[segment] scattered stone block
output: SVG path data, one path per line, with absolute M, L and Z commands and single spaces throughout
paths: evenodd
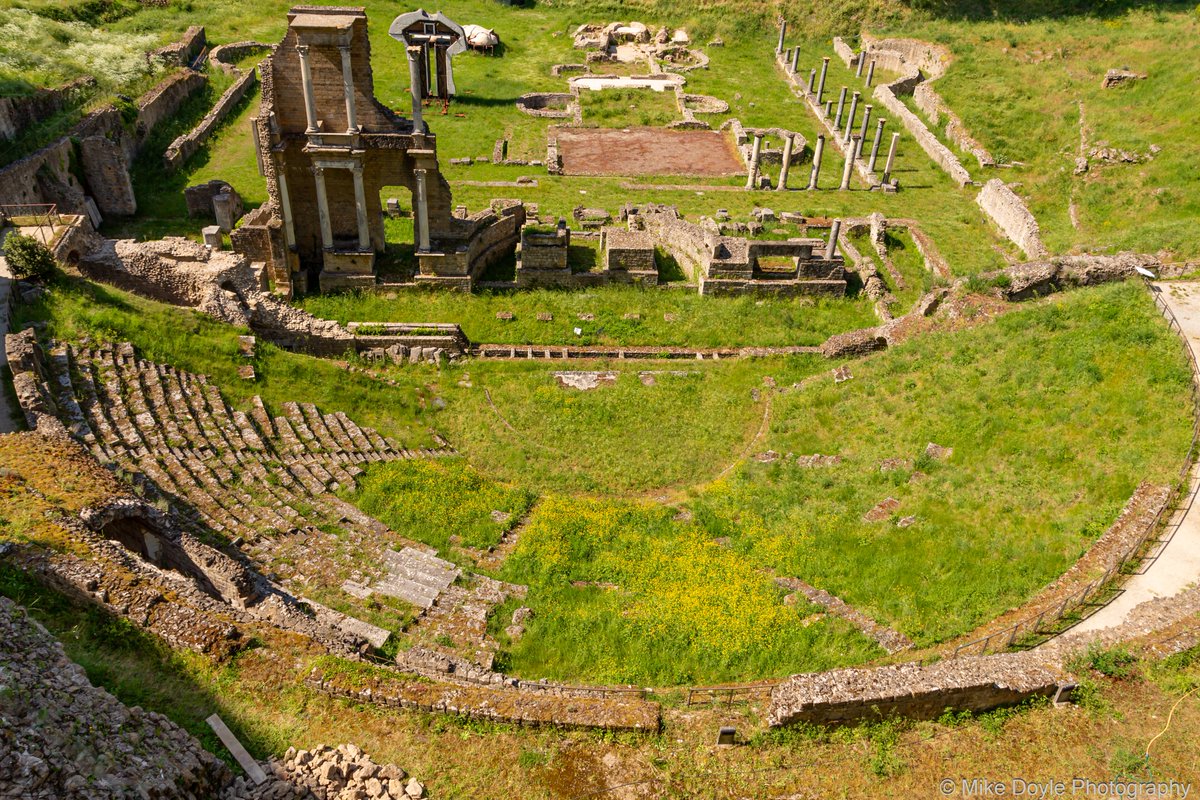
M 215 225 L 203 227 L 202 231 L 203 241 L 205 245 L 210 247 L 215 250 L 222 250 L 223 242 L 222 232 L 219 226 Z
M 896 509 L 900 507 L 900 501 L 893 497 L 889 497 L 881 501 L 864 515 L 863 519 L 868 522 L 877 522 L 886 520 L 892 516 Z
M 255 354 L 256 344 L 256 337 L 252 335 L 238 337 L 239 349 L 239 354 L 244 357 L 249 358 L 253 358 Z
M 911 515 L 902 518 L 897 521 L 897 527 L 902 528 L 906 528 L 912 526 L 917 521 L 917 517 L 915 515 Z
M 496 319 L 503 321 L 510 321 L 514 319 L 513 313 L 509 311 L 500 311 L 496 313 Z
M 595 315 L 591 313 L 582 313 L 577 316 L 580 321 L 595 321 Z
M 845 382 L 853 378 L 849 365 L 843 365 L 832 370 L 832 373 L 835 384 Z
M 926 456 L 936 460 L 943 461 L 947 460 L 953 455 L 953 448 L 941 446 L 929 441 L 924 452 Z
M 554 318 L 552 313 L 546 312 L 539 312 L 537 315 L 537 320 L 540 322 L 552 322 Z
M 402 214 L 401 206 L 397 198 L 392 197 L 386 200 L 386 213 L 391 218 L 399 218 Z
M 631 312 L 623 315 L 623 320 L 636 321 L 641 321 L 641 313 Z
M 256 380 L 256 374 L 253 365 L 243 365 L 238 368 L 238 375 L 240 379 L 251 381 Z
M 910 460 L 901 458 L 888 458 L 881 462 L 879 466 L 879 471 L 884 472 L 888 472 L 903 469 L 911 469 L 913 465 Z
M 602 385 L 614 385 L 619 374 L 614 371 L 557 371 L 553 373 L 560 386 L 585 391 L 594 389 Z
M 772 463 L 780 459 L 780 455 L 777 451 L 770 450 L 763 453 L 761 453 L 755 456 L 755 460 L 761 463 Z
M 1108 89 L 1109 88 L 1119 87 L 1136 81 L 1146 79 L 1146 74 L 1134 72 L 1126 69 L 1110 69 L 1106 73 L 1102 80 L 1102 88 Z
M 664 313 L 664 321 L 670 323 L 676 322 L 678 319 L 678 315 L 673 313 Z

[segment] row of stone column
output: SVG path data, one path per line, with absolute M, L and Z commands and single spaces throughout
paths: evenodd
M 861 157 L 868 121 L 864 118 L 861 132 L 849 135 L 849 142 L 846 146 L 843 173 L 839 188 L 843 190 L 849 189 L 854 161 Z M 759 163 L 763 134 L 755 134 L 751 153 L 746 190 L 756 189 L 759 177 Z M 817 190 L 825 143 L 825 134 L 819 134 L 815 145 L 811 170 L 806 190 Z M 786 190 L 794 141 L 791 135 L 785 137 L 781 168 L 776 190 L 781 191 Z M 874 172 L 880 149 L 885 120 L 879 118 L 867 165 L 868 172 Z M 900 134 L 893 133 L 882 182 L 888 183 L 893 166 Z

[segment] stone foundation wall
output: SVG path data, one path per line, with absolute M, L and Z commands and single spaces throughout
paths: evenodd
M 857 55 L 847 42 L 840 37 L 833 37 L 833 49 L 835 53 L 844 63 L 846 67 L 853 68 L 857 63 Z
M 999 179 L 993 179 L 988 181 L 978 195 L 976 201 L 990 219 L 1004 232 L 1005 236 L 1018 245 L 1030 259 L 1044 258 L 1049 254 L 1041 239 L 1039 225 L 1025 203 L 1009 186 Z

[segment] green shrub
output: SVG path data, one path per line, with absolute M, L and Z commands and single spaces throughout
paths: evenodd
M 6 238 L 4 244 L 4 253 L 13 276 L 19 279 L 29 279 L 43 281 L 54 276 L 56 269 L 56 262 L 50 250 L 37 239 L 14 232 Z

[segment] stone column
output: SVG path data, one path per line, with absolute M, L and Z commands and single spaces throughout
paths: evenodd
M 750 162 L 748 172 L 748 178 L 746 186 L 746 190 L 752 190 L 756 188 L 758 173 L 758 167 L 763 136 L 761 133 L 755 133 L 754 138 Z
M 316 184 L 316 194 L 323 249 L 329 249 L 333 247 L 333 241 L 324 173 L 324 167 L 314 166 L 313 170 Z
M 849 111 L 849 115 L 845 126 L 843 140 L 846 144 L 850 142 L 854 126 L 858 102 L 860 97 L 860 93 L 855 91 L 852 96 Z
M 814 90 L 814 86 L 816 78 L 816 72 L 815 68 L 810 70 L 807 86 L 807 90 L 808 94 L 812 94 Z
M 276 164 L 277 178 L 284 229 L 286 246 L 290 249 L 295 247 L 295 236 L 290 199 L 285 172 L 280 164 Z
M 794 142 L 794 137 L 790 135 L 785 137 L 782 158 L 781 170 L 776 191 L 784 191 L 787 189 L 787 181 Z
M 885 119 L 881 118 L 878 121 L 868 164 L 868 171 L 874 172 L 881 143 L 882 135 L 886 121 Z
M 859 132 L 859 152 L 856 152 L 856 157 L 858 157 L 865 142 L 869 126 L 870 119 L 873 108 L 873 106 L 869 104 L 864 107 L 864 115 Z
M 883 177 L 883 183 L 889 183 L 896 153 L 898 141 L 900 137 L 900 133 L 893 133 L 885 166 Z
M 308 59 L 309 46 L 305 45 L 296 45 L 301 64 L 301 78 L 304 97 L 307 129 L 306 134 L 313 134 L 319 132 L 315 104 L 315 96 L 312 82 L 311 69 Z
M 836 249 L 838 240 L 840 233 L 841 223 L 841 219 L 834 219 L 831 224 L 830 235 L 825 255 L 826 259 L 833 259 L 836 255 Z
M 865 51 L 861 51 L 858 56 L 856 67 L 856 77 L 861 77 L 866 54 Z
M 824 118 L 828 119 L 831 117 L 832 107 L 832 100 L 826 100 L 824 104 L 823 114 L 824 112 Z
M 814 190 L 818 188 L 818 180 L 825 142 L 825 138 L 823 134 L 818 134 L 813 159 L 813 164 L 807 189 Z
M 792 51 L 791 62 L 791 73 L 795 75 L 798 71 L 798 62 L 800 54 L 800 50 L 798 46 Z
M 355 133 L 358 129 L 356 114 L 355 96 L 351 60 L 350 45 L 340 45 L 340 50 L 344 91 L 347 117 L 347 133 Z
M 425 128 L 422 116 L 422 84 L 421 62 L 424 52 L 420 46 L 408 46 L 407 53 L 409 66 L 412 104 L 412 115 L 414 132 L 423 133 Z
M 823 102 L 823 94 L 830 58 L 828 57 L 823 57 L 816 93 L 817 97 L 817 103 L 819 104 Z
M 418 168 L 413 170 L 416 179 L 417 189 L 415 200 L 417 244 L 417 252 L 426 252 L 430 251 L 429 221 L 426 182 L 426 169 Z
M 872 84 L 874 71 L 876 66 L 876 62 L 873 58 L 869 64 L 866 79 L 866 84 L 869 88 Z
M 854 158 L 854 154 L 860 140 L 857 134 L 853 134 L 850 142 L 845 151 L 845 159 L 842 180 L 839 188 L 842 190 L 848 190 L 850 186 L 850 182 L 853 168 Z
M 370 237 L 363 179 L 363 165 L 355 162 L 352 171 L 355 199 L 359 251 L 366 251 L 371 249 Z
M 847 87 L 843 86 L 840 92 L 836 114 L 833 124 L 833 128 L 836 130 L 840 127 L 847 91 Z
M 787 28 L 787 24 L 785 19 L 781 19 L 780 24 L 780 28 L 776 53 L 779 54 L 783 52 Z

